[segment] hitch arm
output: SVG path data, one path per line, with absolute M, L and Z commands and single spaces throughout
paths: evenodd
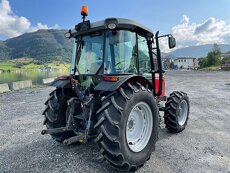
M 69 145 L 76 142 L 82 142 L 86 141 L 86 135 L 84 134 L 79 134 L 79 135 L 71 137 L 71 138 L 67 139 L 66 138 L 63 142 L 64 145 Z
M 41 133 L 42 135 L 49 134 L 54 134 L 64 132 L 70 131 L 74 130 L 66 127 L 61 127 L 61 128 L 47 129 L 42 130 Z

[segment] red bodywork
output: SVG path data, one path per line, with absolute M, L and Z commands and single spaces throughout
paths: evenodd
M 165 76 L 162 76 L 162 92 L 160 96 L 158 97 L 164 97 L 166 94 L 166 89 L 165 80 Z M 155 78 L 155 82 L 156 94 L 159 90 L 159 74 L 156 73 L 155 76 L 156 80 Z M 148 79 L 151 83 L 152 83 L 152 79 Z
M 165 96 L 166 94 L 165 80 L 165 76 L 162 76 L 162 92 L 160 96 L 161 97 Z M 156 90 L 156 94 L 158 92 L 159 88 L 159 75 L 157 74 L 155 75 L 156 77 L 155 83 L 156 87 L 155 85 Z

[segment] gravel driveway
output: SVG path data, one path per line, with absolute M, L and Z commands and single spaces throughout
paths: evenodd
M 168 94 L 174 90 L 181 90 L 187 92 L 190 98 L 191 109 L 189 122 L 186 128 L 182 133 L 176 134 L 170 134 L 164 127 L 163 118 L 161 122 L 161 128 L 158 141 L 156 145 L 156 149 L 152 154 L 150 160 L 141 168 L 136 172 L 173 173 L 183 172 L 197 173 L 216 172 L 230 173 L 230 72 L 184 72 L 172 71 L 166 73 L 167 87 Z M 93 172 L 113 173 L 117 172 L 108 165 L 101 157 L 95 143 L 76 146 L 77 145 L 65 146 L 52 140 L 49 135 L 41 136 L 40 131 L 45 127 L 42 125 L 43 119 L 42 112 L 45 107 L 43 104 L 48 97 L 49 92 L 54 89 L 50 87 L 36 87 L 36 88 L 14 91 L 0 95 L 0 173 L 9 172 L 40 172 Z

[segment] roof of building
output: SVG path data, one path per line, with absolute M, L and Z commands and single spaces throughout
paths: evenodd
M 185 59 L 197 59 L 194 57 L 178 57 L 174 60 Z
M 225 56 L 229 57 L 230 55 L 230 54 L 221 54 L 222 57 L 227 57 Z

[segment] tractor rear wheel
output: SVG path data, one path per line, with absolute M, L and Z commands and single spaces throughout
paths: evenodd
M 98 129 L 98 135 L 96 139 L 95 139 L 98 144 L 105 159 L 114 167 L 119 170 L 124 171 L 135 171 L 139 167 L 143 165 L 150 157 L 151 153 L 155 148 L 155 144 L 158 136 L 159 118 L 159 113 L 157 105 L 155 100 L 151 92 L 144 87 L 137 83 L 133 84 L 128 83 L 121 87 L 119 91 L 103 99 L 101 110 L 100 108 L 98 112 L 99 117 L 97 122 L 94 127 Z
M 189 99 L 186 93 L 177 91 L 171 93 L 167 100 L 165 109 L 164 116 L 165 121 L 164 122 L 168 130 L 173 133 L 178 133 L 184 130 L 187 124 L 187 123 L 189 116 L 189 111 L 190 107 L 189 103 Z
M 56 89 L 50 93 L 50 97 L 45 103 L 46 107 L 43 113 L 44 117 L 45 115 L 44 125 L 46 125 L 47 129 L 50 129 L 64 127 L 66 126 L 66 119 L 67 101 L 74 95 L 73 92 L 69 89 Z M 74 136 L 74 133 L 72 132 L 61 132 L 63 133 L 59 133 L 53 134 L 51 135 L 53 139 L 57 141 L 62 143 L 64 140 Z

